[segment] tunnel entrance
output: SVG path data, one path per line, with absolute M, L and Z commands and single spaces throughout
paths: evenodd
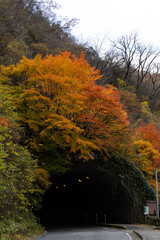
M 67 172 L 62 176 L 58 176 L 53 179 L 53 183 L 48 191 L 46 192 L 39 215 L 41 222 L 44 226 L 63 225 L 69 225 L 73 224 L 77 225 L 88 224 L 115 223 L 133 223 L 133 204 L 128 192 L 125 187 L 110 174 L 102 170 L 92 167 L 76 167 L 71 170 Z

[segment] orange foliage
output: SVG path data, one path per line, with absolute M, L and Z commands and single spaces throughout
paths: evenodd
M 39 194 L 45 194 L 43 193 L 47 190 L 45 189 L 48 189 L 51 184 L 48 179 L 49 179 L 49 174 L 45 169 L 41 168 L 35 168 L 33 173 L 34 175 L 34 180 L 35 178 L 34 184 L 35 190 L 36 188 L 36 193 Z
M 43 59 L 39 54 L 33 59 L 23 58 L 16 67 L 12 66 L 2 69 L 3 74 L 9 77 L 15 86 L 15 99 L 16 105 L 20 113 L 20 120 L 27 125 L 30 130 L 30 139 L 29 137 L 30 146 L 38 151 L 42 148 L 42 144 L 60 148 L 66 155 L 77 152 L 79 157 L 85 159 L 91 158 L 95 150 L 107 153 L 111 149 L 118 151 L 124 147 L 129 135 L 128 127 L 129 123 L 127 115 L 120 102 L 119 94 L 114 87 L 110 86 L 102 87 L 95 84 L 96 80 L 101 78 L 99 71 L 94 69 L 85 61 L 83 52 L 79 59 L 75 56 L 65 52 L 55 56 L 49 55 Z
M 139 167 L 146 177 L 149 183 L 155 188 L 155 169 L 160 167 L 160 130 L 156 128 L 155 123 L 150 123 L 146 125 L 142 124 L 139 128 L 135 129 L 134 142 L 134 144 L 136 152 L 135 156 L 133 159 L 137 167 Z
M 128 118 L 126 113 L 122 107 L 122 105 L 120 102 L 120 98 L 119 94 L 116 89 L 112 86 L 108 86 L 104 87 L 100 86 L 90 83 L 85 87 L 84 92 L 85 97 L 84 104 L 84 108 L 82 112 L 78 117 L 80 127 L 82 125 L 84 129 L 83 135 L 90 139 L 95 140 L 97 146 L 105 152 L 108 153 L 108 150 L 114 148 L 115 151 L 121 150 L 123 149 L 119 149 L 122 140 L 123 142 L 125 137 L 129 136 L 129 132 L 128 128 L 129 124 Z
M 0 127 L 2 126 L 5 127 L 3 126 L 8 126 L 8 119 L 7 119 L 0 117 Z
M 155 123 L 150 123 L 146 125 L 144 124 L 137 129 L 136 128 L 135 134 L 135 138 L 138 139 L 142 139 L 149 142 L 151 145 L 152 143 L 153 148 L 159 152 L 160 152 L 160 130 L 155 127 Z M 160 157 L 157 157 L 155 161 L 155 165 L 158 167 L 160 164 Z
M 157 160 L 159 160 L 160 158 L 160 154 L 158 150 L 156 150 L 150 142 L 142 140 L 138 140 L 134 142 L 135 147 L 136 151 L 139 155 L 136 155 L 134 160 L 136 164 L 142 171 L 148 175 L 148 174 L 152 174 L 157 166 Z

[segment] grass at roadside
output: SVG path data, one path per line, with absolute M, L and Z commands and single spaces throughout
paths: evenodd
M 8 219 L 4 219 L 0 221 L 0 239 L 3 240 L 29 240 L 33 239 L 38 236 L 39 236 L 44 232 L 44 228 L 39 224 L 37 222 L 35 217 L 31 214 L 30 214 L 26 216 L 22 216 L 17 219 L 17 218 Z

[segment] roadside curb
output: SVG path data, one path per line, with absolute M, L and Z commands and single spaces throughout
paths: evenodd
M 44 233 L 39 236 L 38 236 L 31 240 L 36 240 L 37 238 L 37 240 L 44 236 L 47 232 L 48 231 L 44 231 Z
M 106 227 L 115 228 L 127 230 L 129 229 L 125 226 L 116 224 L 105 224 L 101 223 L 103 224 L 99 223 L 101 224 L 96 224 L 96 226 L 101 226 Z
M 160 227 L 158 226 L 153 226 L 153 230 L 160 230 Z
M 128 230 L 128 228 L 124 226 L 113 224 L 107 224 L 104 226 L 115 228 L 121 229 Z
M 142 236 L 142 235 L 135 231 L 132 232 L 135 233 L 141 240 L 145 240 Z

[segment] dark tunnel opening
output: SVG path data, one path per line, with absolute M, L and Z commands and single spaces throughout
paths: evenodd
M 53 183 L 46 193 L 43 200 L 42 205 L 41 211 L 39 213 L 40 220 L 42 224 L 46 227 L 51 227 L 57 225 L 87 225 L 92 224 L 115 223 L 133 223 L 133 204 L 128 192 L 120 182 L 115 180 L 111 175 L 104 171 L 95 168 L 79 167 L 67 172 L 62 176 L 58 176 L 53 179 Z

